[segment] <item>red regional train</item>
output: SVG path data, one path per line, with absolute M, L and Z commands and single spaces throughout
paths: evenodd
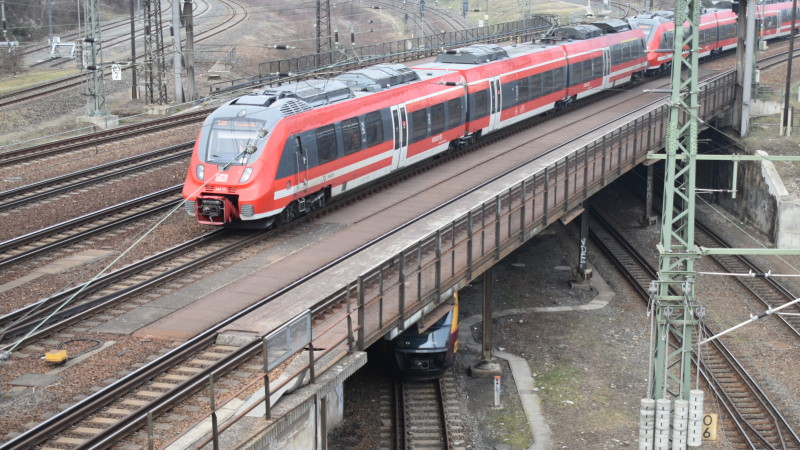
M 670 51 L 674 45 L 674 13 L 670 11 L 657 11 L 636 15 L 631 21 L 646 34 L 646 47 L 648 74 L 665 72 L 671 69 L 672 55 Z M 714 56 L 724 51 L 735 48 L 737 44 L 737 15 L 732 10 L 708 9 L 701 16 L 699 34 L 700 45 L 699 58 Z M 757 5 L 757 23 L 760 38 L 767 40 L 788 36 L 791 28 L 791 2 Z
M 395 171 L 513 124 L 660 69 L 666 63 L 654 49 L 665 48 L 671 34 L 665 12 L 629 21 L 611 20 L 558 28 L 545 39 L 516 46 L 474 45 L 441 53 L 434 62 L 409 68 L 400 64 L 383 64 L 344 73 L 334 78 L 289 83 L 233 99 L 210 114 L 198 135 L 183 190 L 186 211 L 203 224 L 244 228 L 267 228 L 276 221 L 285 222 L 324 205 L 331 198 Z M 714 12 L 703 15 L 704 53 L 714 54 L 731 46 L 732 12 Z M 778 37 L 789 33 L 783 24 L 786 8 L 791 12 L 791 2 L 758 7 L 775 21 L 775 33 L 768 33 L 770 20 L 764 20 L 764 36 Z
M 276 220 L 284 222 L 319 207 L 331 198 L 399 169 L 474 140 L 480 136 L 608 88 L 628 82 L 646 71 L 644 32 L 624 21 L 608 21 L 557 29 L 549 39 L 516 46 L 476 45 L 441 53 L 435 62 L 411 68 L 398 64 L 382 64 L 345 73 L 332 79 L 303 81 L 270 88 L 229 101 L 207 117 L 197 139 L 183 191 L 186 211 L 203 224 L 256 228 L 268 227 Z

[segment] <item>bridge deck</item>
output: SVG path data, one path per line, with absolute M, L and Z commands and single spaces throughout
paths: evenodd
M 173 338 L 188 338 L 228 315 L 263 298 L 358 246 L 484 181 L 572 138 L 584 130 L 593 129 L 637 109 L 664 94 L 642 94 L 643 89 L 659 88 L 667 81 L 655 80 L 635 89 L 631 89 L 470 153 L 325 217 L 319 222 L 304 226 L 305 234 L 288 239 L 286 244 L 252 263 L 242 263 L 223 288 L 209 289 L 206 295 L 137 331 L 138 336 Z M 311 281 L 282 295 L 269 305 L 230 325 L 227 329 L 263 335 L 305 310 L 310 308 L 401 250 L 412 246 L 420 239 L 493 197 L 537 173 L 619 126 L 627 118 L 615 122 L 528 165 L 524 168 L 461 200 L 445 210 L 316 277 Z M 651 140 L 646 138 L 647 129 L 637 130 L 638 137 L 608 138 L 607 173 L 600 174 L 601 158 L 591 162 L 593 174 L 588 172 L 589 180 L 603 180 L 595 191 L 619 176 L 615 158 L 622 161 L 622 173 L 642 160 L 647 142 L 657 148 L 664 133 L 663 120 L 659 119 L 652 130 Z M 417 292 L 417 281 L 428 287 L 432 277 L 429 271 L 423 275 L 406 278 L 405 292 Z M 578 165 L 569 169 L 577 185 L 585 174 L 578 157 Z M 566 208 L 548 211 L 543 226 L 556 220 Z M 555 204 L 563 202 L 563 190 L 555 189 L 549 200 Z M 414 300 L 406 299 L 406 312 L 420 308 L 412 304 L 420 299 L 414 294 Z M 454 251 L 453 259 L 466 263 L 464 252 Z M 382 315 L 399 309 L 386 302 Z M 390 319 L 383 316 L 378 328 L 384 328 Z M 531 207 L 541 209 L 543 201 L 537 207 L 532 199 Z M 456 268 L 453 273 L 464 273 L 463 268 Z M 619 149 L 618 156 L 612 151 L 615 145 Z M 484 233 L 494 236 L 493 228 Z M 199 286 L 192 286 L 195 297 Z

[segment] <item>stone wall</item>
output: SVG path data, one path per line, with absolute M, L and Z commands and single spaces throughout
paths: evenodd
M 754 226 L 767 235 L 778 249 L 800 248 L 800 201 L 790 197 L 772 161 L 763 160 L 758 162 L 739 162 L 737 172 L 737 186 L 736 199 L 726 192 L 713 195 L 716 201 L 733 215 Z M 704 175 L 699 178 L 699 187 L 712 185 L 716 189 L 729 189 L 731 185 L 733 164 L 728 162 L 716 162 L 712 170 L 701 171 Z M 711 140 L 722 147 L 736 148 L 736 153 L 743 153 L 742 149 L 719 133 L 713 133 Z M 767 155 L 764 151 L 757 151 L 756 154 Z

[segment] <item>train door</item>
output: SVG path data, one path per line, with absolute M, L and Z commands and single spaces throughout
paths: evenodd
M 611 80 L 611 61 L 610 48 L 607 47 L 603 49 L 603 78 L 602 85 L 603 89 L 607 89 L 612 87 L 613 83 Z
M 300 134 L 294 137 L 296 138 L 295 154 L 297 171 L 294 183 L 296 187 L 295 195 L 299 198 L 306 196 L 306 191 L 308 187 L 308 177 L 309 161 L 306 147 L 304 146 Z
M 489 127 L 484 131 L 488 132 L 493 130 L 498 127 L 500 120 L 502 108 L 502 92 L 500 80 L 499 78 L 489 79 L 490 87 L 490 120 Z
M 405 164 L 408 145 L 408 128 L 407 115 L 405 106 L 393 106 L 391 108 L 394 142 L 394 151 L 392 160 L 391 171 Z

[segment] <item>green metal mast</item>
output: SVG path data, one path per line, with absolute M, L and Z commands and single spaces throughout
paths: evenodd
M 655 301 L 654 341 L 651 372 L 651 399 L 688 399 L 690 390 L 693 328 L 698 324 L 696 312 L 698 307 L 695 302 L 695 285 L 696 277 L 694 262 L 700 255 L 694 240 L 696 164 L 698 123 L 698 59 L 701 4 L 699 0 L 676 0 L 673 55 L 671 104 L 666 152 L 664 198 L 661 235 L 659 271 Z M 670 344 L 670 331 L 681 339 L 677 345 Z M 684 48 L 691 49 L 686 54 Z

